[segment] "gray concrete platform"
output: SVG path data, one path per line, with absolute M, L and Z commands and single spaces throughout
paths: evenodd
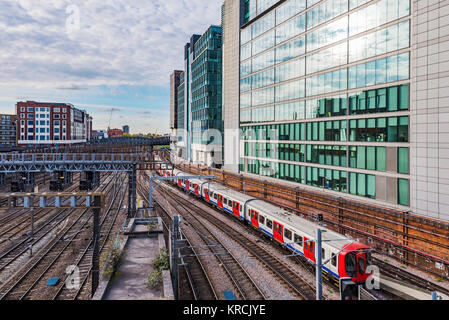
M 153 263 L 158 256 L 161 248 L 166 248 L 166 246 L 163 233 L 154 233 L 150 235 L 151 236 L 138 234 L 147 231 L 147 225 L 140 224 L 137 219 L 129 229 L 128 227 L 128 232 L 134 232 L 137 234 L 128 236 L 124 248 L 122 260 L 115 273 L 110 280 L 100 286 L 95 295 L 94 300 L 173 300 L 172 283 L 168 272 L 164 272 L 163 277 L 163 281 L 157 287 L 153 289 L 146 286 L 148 275 L 154 271 Z

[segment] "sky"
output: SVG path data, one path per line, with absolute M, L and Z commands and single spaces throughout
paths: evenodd
M 94 119 L 93 129 L 107 129 L 110 121 L 111 128 L 119 128 L 128 124 L 132 133 L 169 133 L 169 107 L 170 75 L 173 70 L 184 70 L 184 46 L 192 34 L 203 34 L 211 24 L 220 25 L 222 0 L 8 0 L 0 0 L 0 113 L 15 114 L 15 104 L 19 101 L 29 101 L 71 103 L 92 115 Z

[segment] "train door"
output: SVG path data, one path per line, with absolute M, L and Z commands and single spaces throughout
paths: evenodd
M 180 179 L 178 179 L 178 184 L 181 189 L 182 187 L 182 180 Z
M 198 197 L 199 195 L 199 186 L 197 185 L 194 186 L 195 193 Z
M 240 217 L 239 208 L 240 210 L 240 204 L 238 202 L 234 201 L 233 202 L 233 214 L 238 217 Z
M 210 202 L 209 190 L 207 188 L 205 189 L 204 190 L 204 198 L 205 196 L 206 201 Z
M 283 238 L 283 226 L 280 224 L 276 222 L 274 222 L 273 227 L 273 233 L 274 239 L 281 243 L 284 243 Z
M 259 216 L 259 213 L 254 210 L 250 210 L 251 220 L 251 224 L 258 229 L 259 228 L 259 224 L 258 220 Z
M 305 257 L 315 262 L 315 256 L 314 252 L 315 246 L 315 242 L 309 242 L 310 239 L 304 237 L 304 253 Z
M 185 184 L 187 191 L 190 191 L 190 184 L 189 180 L 186 180 Z
M 223 196 L 221 195 L 217 195 L 217 203 L 218 207 L 223 208 Z

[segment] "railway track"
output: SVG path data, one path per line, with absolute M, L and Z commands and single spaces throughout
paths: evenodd
M 180 242 L 179 246 L 179 250 L 181 257 L 181 264 L 185 266 L 181 269 L 184 276 L 182 278 L 185 283 L 181 283 L 179 296 L 179 300 L 212 300 L 218 300 L 218 295 L 207 272 L 196 251 L 193 246 L 188 240 L 187 238 L 183 237 L 184 241 Z M 182 288 L 188 288 L 188 290 L 182 290 Z
M 28 211 L 21 209 L 23 210 L 8 210 L 6 209 L 8 205 L 8 200 L 6 199 L 0 199 L 0 226 L 5 226 L 15 219 L 16 216 Z M 41 191 L 48 191 L 49 187 L 44 181 L 46 181 L 42 178 L 37 182 L 36 183 L 37 186 L 43 185 L 41 189 Z M 2 192 L 9 193 L 10 191 L 3 190 Z M 7 189 L 6 186 L 3 186 L 2 185 L 2 189 Z M 0 239 L 4 237 L 0 235 Z M 9 184 L 5 183 L 5 185 Z
M 73 215 L 71 222 L 63 228 L 63 232 L 58 233 L 55 239 L 51 240 L 47 245 L 34 256 L 24 271 L 19 271 L 19 275 L 16 275 L 0 289 L 0 300 L 21 300 L 29 297 L 38 289 L 34 289 L 43 279 L 47 275 L 52 271 L 57 271 L 55 267 L 58 260 L 62 258 L 65 262 L 70 261 L 70 254 L 67 249 L 73 244 L 74 237 L 82 237 L 83 230 L 88 232 L 89 227 L 88 224 L 91 219 L 91 213 L 89 209 L 77 210 L 72 209 L 69 213 Z M 107 183 L 99 191 L 110 190 L 114 178 L 111 176 Z M 39 291 L 37 299 L 43 299 L 43 291 Z M 26 249 L 15 256 L 16 259 L 28 249 Z M 89 241 L 91 236 L 83 239 Z M 42 237 L 49 233 L 48 230 Z
M 180 230 L 182 240 L 178 246 L 180 251 L 182 268 L 179 269 L 179 293 L 178 300 L 218 300 L 218 295 L 213 285 L 210 277 L 206 269 L 197 252 L 182 230 Z M 154 204 L 163 214 L 161 215 L 162 223 L 167 232 L 172 231 L 173 221 L 173 216 L 164 208 L 158 204 Z M 145 184 L 145 174 L 142 174 L 143 179 L 139 180 L 138 187 L 141 191 L 145 190 L 144 189 L 141 184 Z M 146 201 L 148 201 L 148 199 L 145 192 L 141 193 Z
M 280 279 L 283 283 L 287 284 L 295 295 L 307 300 L 315 300 L 315 288 L 311 287 L 308 283 L 301 279 L 287 266 L 280 260 L 274 256 L 265 249 L 257 244 L 247 237 L 233 230 L 232 226 L 222 224 L 201 208 L 192 201 L 188 201 L 177 196 L 171 195 L 172 201 L 180 202 L 184 206 L 194 210 L 195 214 L 206 220 L 223 232 L 229 237 L 238 243 L 250 253 L 254 257 L 269 268 L 274 275 Z M 165 186 L 161 187 L 166 190 Z
M 0 244 L 8 239 L 13 239 L 22 236 L 26 236 L 26 233 L 21 233 L 28 229 L 29 231 L 31 228 L 31 220 L 30 209 L 21 209 L 19 210 L 15 210 L 10 214 L 0 220 L 0 226 L 5 226 L 0 229 Z M 33 223 L 35 227 L 39 227 L 40 224 L 44 222 L 44 221 L 52 211 L 47 209 L 39 209 L 34 212 L 33 217 Z M 77 185 L 72 185 L 66 192 L 74 192 L 78 187 Z M 51 206 L 53 204 L 54 200 L 52 200 L 50 204 Z
M 410 284 L 429 291 L 432 292 L 436 291 L 444 294 L 449 296 L 449 291 L 448 289 L 422 278 L 416 275 L 401 268 L 397 267 L 379 259 L 372 257 L 372 264 L 381 268 L 381 274 L 384 274 L 390 277 Z
M 29 251 L 30 247 L 34 247 L 38 244 L 54 230 L 54 228 L 67 219 L 74 210 L 66 209 L 58 210 L 54 210 L 45 209 L 53 214 L 53 216 L 43 223 L 35 228 L 33 237 L 29 234 L 19 239 L 15 242 L 11 242 L 12 246 L 5 249 L 0 254 L 0 274 L 6 269 L 11 267 L 14 263 L 28 251 Z M 111 175 L 107 178 L 108 183 L 113 180 Z
M 411 214 L 365 204 L 343 198 L 338 198 L 319 192 L 312 191 L 305 188 L 286 185 L 283 181 L 273 181 L 250 175 L 240 176 L 236 174 L 215 169 L 181 164 L 175 167 L 192 174 L 213 174 L 218 176 L 213 181 L 224 185 L 234 190 L 263 199 L 307 219 L 315 219 L 317 214 L 323 214 L 328 228 L 342 234 L 348 234 L 366 243 L 381 254 L 396 260 L 400 263 L 413 265 L 422 271 L 444 279 L 448 281 L 448 265 L 445 261 L 444 257 L 448 256 L 449 248 L 447 233 L 448 225 Z M 437 262 L 444 265 L 442 269 L 435 266 Z M 435 250 L 427 251 L 430 244 Z
M 75 300 L 79 298 L 88 296 L 90 292 L 89 281 L 92 270 L 91 260 L 93 249 L 93 240 L 90 240 L 90 242 L 82 252 L 73 265 L 79 268 L 80 274 L 80 287 L 77 289 L 70 289 L 65 286 L 65 281 L 58 287 L 57 292 L 53 295 L 52 300 Z M 109 240 L 113 230 L 113 228 L 121 210 L 124 201 L 127 197 L 128 189 L 120 187 L 114 197 L 109 207 L 104 214 L 100 223 L 99 254 L 103 253 Z M 122 179 L 120 186 L 126 185 L 126 179 Z M 66 280 L 72 274 L 66 276 Z

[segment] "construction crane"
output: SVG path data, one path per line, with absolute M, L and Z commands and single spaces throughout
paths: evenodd
M 111 108 L 111 110 L 108 126 L 108 132 L 110 129 L 111 122 L 112 116 L 112 115 L 115 110 L 114 108 Z

